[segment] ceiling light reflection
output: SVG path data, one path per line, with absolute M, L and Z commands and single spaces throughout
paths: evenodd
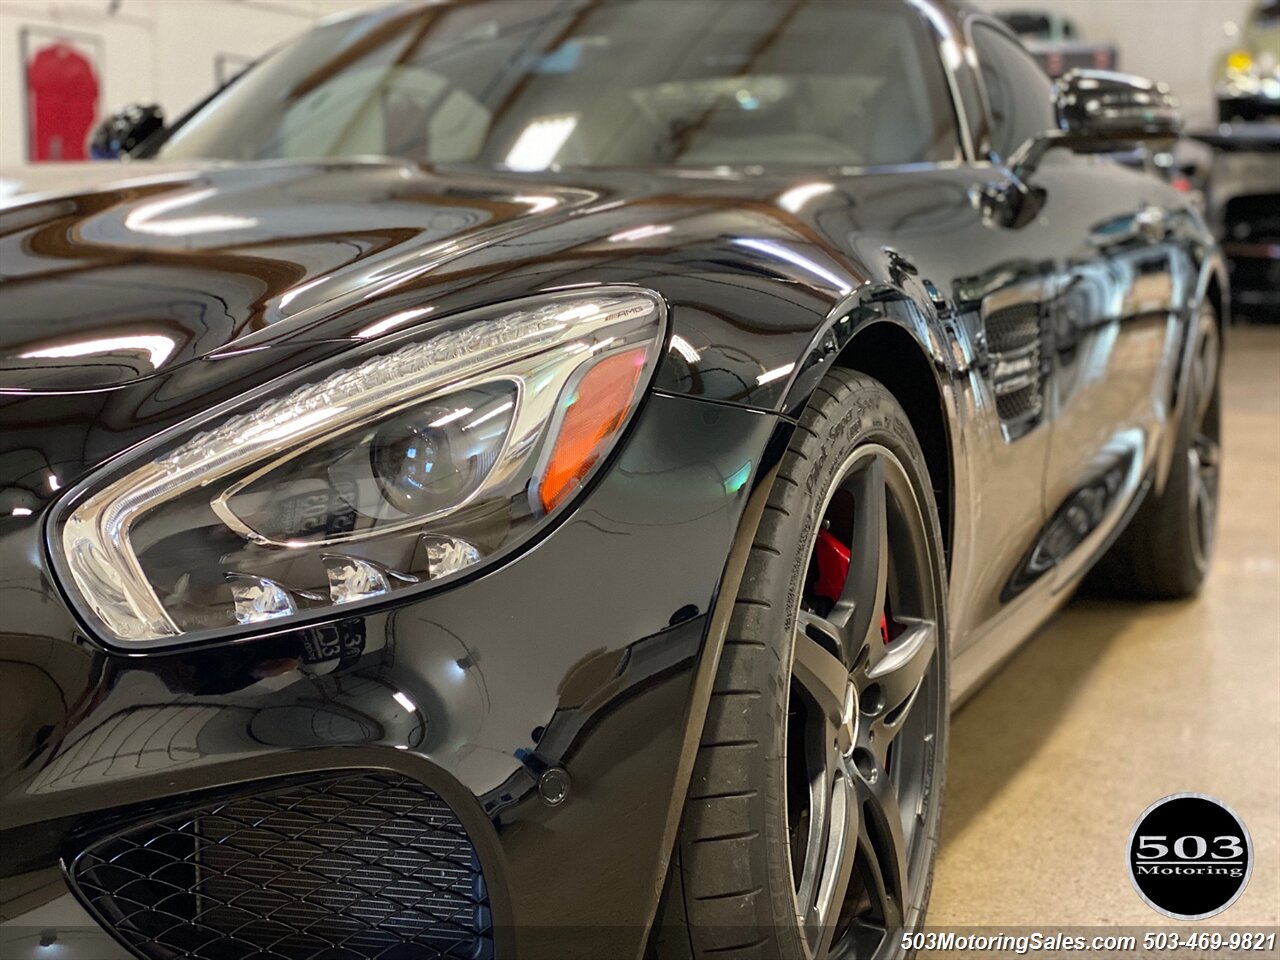
M 396 691 L 391 695 L 402 708 L 411 713 L 416 712 L 417 708 L 413 701 L 407 695 L 400 691 Z
M 795 363 L 793 362 L 765 372 L 757 377 L 757 384 L 762 386 L 774 381 L 781 379 L 789 375 L 795 368 Z
M 446 415 L 431 422 L 428 426 L 435 428 L 444 426 L 454 422 L 474 412 L 474 408 L 468 407 L 464 407 L 453 411 Z
M 530 196 L 521 195 L 511 198 L 514 202 L 528 205 L 531 209 L 531 213 L 540 213 L 554 208 L 560 204 L 560 200 L 556 198 L 547 196 Z
M 125 217 L 125 225 L 129 230 L 158 236 L 171 237 L 245 229 L 257 226 L 259 222 L 256 218 L 218 214 L 211 214 L 166 220 L 156 219 L 167 213 L 185 207 L 192 206 L 212 197 L 216 192 L 212 187 L 140 205 Z
M 403 311 L 376 322 L 355 333 L 355 337 L 361 339 L 370 339 L 381 335 L 404 324 L 433 312 L 435 308 L 431 306 Z
M 853 288 L 841 277 L 805 256 L 773 241 L 761 239 L 735 239 L 733 243 L 753 249 L 797 266 L 809 273 L 831 284 L 841 295 L 848 294 Z
M 536 172 L 545 170 L 551 166 L 559 152 L 578 125 L 578 115 L 568 115 L 544 117 L 533 121 L 524 129 L 507 155 L 505 165 L 513 170 L 525 172 Z
M 327 275 L 321 275 L 313 279 L 291 289 L 282 294 L 279 299 L 279 308 L 283 311 L 292 301 L 303 293 L 317 286 L 329 278 Z
M 671 336 L 670 347 L 682 356 L 690 364 L 701 362 L 701 353 L 695 348 L 684 338 L 680 334 Z
M 634 242 L 671 233 L 674 229 L 674 225 L 647 225 L 618 232 L 607 238 L 609 243 Z
M 798 213 L 811 200 L 819 196 L 833 192 L 835 188 L 834 184 L 827 182 L 816 182 L 797 186 L 790 189 L 781 194 L 778 199 L 778 205 L 791 213 Z
M 161 335 L 136 335 L 126 337 L 104 338 L 41 348 L 21 354 L 22 359 L 68 358 L 125 353 L 146 353 L 154 370 L 160 368 L 176 348 L 176 343 L 172 338 Z
M 475 420 L 465 426 L 464 429 L 472 429 L 502 414 L 514 407 L 514 401 L 508 401 L 497 407 Z

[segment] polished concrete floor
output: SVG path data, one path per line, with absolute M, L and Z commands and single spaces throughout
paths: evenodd
M 1228 911 L 1205 923 L 1235 925 L 1280 924 L 1280 327 L 1232 329 L 1225 364 L 1224 469 L 1219 534 L 1213 570 L 1199 598 L 1175 604 L 1127 604 L 1077 600 L 1041 631 L 954 716 L 940 858 L 929 917 L 929 925 L 1171 925 L 1137 898 L 1124 864 L 1128 835 L 1137 817 L 1153 801 L 1175 792 L 1204 792 L 1225 801 L 1242 816 L 1254 841 L 1256 864 L 1247 891 Z

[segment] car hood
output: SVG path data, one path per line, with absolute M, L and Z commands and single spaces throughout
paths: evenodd
M 59 192 L 11 196 L 0 213 L 0 390 L 47 392 L 98 390 L 135 382 L 221 351 L 253 345 L 265 332 L 297 316 L 337 309 L 341 303 L 376 296 L 384 280 L 404 277 L 567 214 L 596 196 L 587 190 L 539 185 L 535 191 L 517 178 L 470 174 L 441 176 L 406 161 L 373 160 L 336 162 L 223 164 L 171 169 L 148 163 L 142 176 L 113 165 L 88 165 L 66 173 L 72 183 L 112 176 L 111 182 Z

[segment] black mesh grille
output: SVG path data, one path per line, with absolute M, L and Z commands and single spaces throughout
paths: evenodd
M 202 960 L 433 960 L 440 957 L 486 960 L 493 955 L 487 894 L 475 851 L 461 823 L 441 798 L 420 784 L 393 774 L 371 773 L 314 779 L 224 801 L 129 828 L 93 842 L 73 863 L 70 871 L 81 894 L 124 941 L 149 960 L 193 957 Z
M 994 312 L 986 319 L 986 326 L 989 349 L 996 354 L 1018 350 L 1038 343 L 1040 335 L 1039 312 L 1037 305 L 1033 303 L 1021 303 Z
M 1039 384 L 996 396 L 998 414 L 1004 421 L 1015 421 L 1037 415 L 1041 412 L 1042 404 L 1042 398 Z
M 985 320 L 988 347 L 993 363 L 993 376 L 998 414 L 1005 423 L 1027 422 L 1039 417 L 1043 404 L 1043 372 L 1041 368 L 1041 327 L 1039 307 L 1034 303 L 1027 302 L 994 311 Z

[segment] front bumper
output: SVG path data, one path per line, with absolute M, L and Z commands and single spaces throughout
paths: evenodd
M 108 651 L 85 637 L 47 573 L 39 515 L 0 518 L 0 607 L 6 610 L 0 678 L 0 848 L 6 851 L 0 883 L 0 942 L 5 957 L 76 957 L 127 956 L 69 893 L 64 866 L 107 819 L 130 822 L 206 795 L 284 776 L 356 769 L 390 771 L 421 783 L 445 799 L 469 832 L 485 874 L 497 957 L 638 957 L 658 899 L 702 718 L 694 692 L 700 676 L 714 668 L 715 643 L 706 644 L 719 587 L 753 486 L 784 446 L 789 427 L 771 414 L 658 394 L 649 398 L 620 454 L 574 511 L 540 542 L 500 567 L 452 588 L 360 617 L 237 642 L 132 655 Z M 568 797 L 553 806 L 537 786 L 548 768 L 564 768 L 569 781 Z

